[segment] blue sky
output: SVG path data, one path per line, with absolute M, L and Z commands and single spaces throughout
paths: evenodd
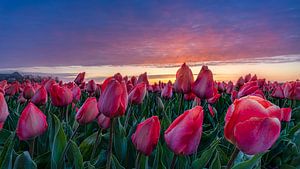
M 300 1 L 282 0 L 260 1 L 256 0 L 240 1 L 236 0 L 224 1 L 201 0 L 185 1 L 143 1 L 139 0 L 131 1 L 110 1 L 62 0 L 44 1 L 40 0 L 30 1 L 10 1 L 0 0 L 0 67 L 5 68 L 41 66 L 87 66 L 110 65 L 152 64 L 167 64 L 187 62 L 222 61 L 276 56 L 281 55 L 300 54 Z

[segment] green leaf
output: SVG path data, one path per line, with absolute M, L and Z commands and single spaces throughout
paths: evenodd
M 213 155 L 216 149 L 216 145 L 218 144 L 214 144 L 214 145 L 210 147 L 210 148 L 206 150 L 201 154 L 200 158 L 196 159 L 192 164 L 192 168 L 195 169 L 201 169 L 205 167 L 208 163 Z
M 112 160 L 111 165 L 112 169 L 125 169 L 119 162 L 116 157 L 112 154 Z
M 79 169 L 83 168 L 83 158 L 79 149 L 77 145 L 74 141 L 71 140 L 70 143 L 70 147 L 69 147 L 67 156 L 70 162 L 74 164 L 72 165 L 76 168 L 74 169 Z
M 60 122 L 56 116 L 54 114 L 53 116 L 55 123 L 55 128 L 58 128 L 58 130 L 55 135 L 53 143 L 51 153 L 52 151 L 51 158 L 51 167 L 52 169 L 61 168 L 62 162 L 63 157 L 62 157 L 64 149 L 66 145 L 67 141 L 65 134 Z
M 221 168 L 221 164 L 220 160 L 219 155 L 217 152 L 214 158 L 210 167 L 210 169 L 220 169 Z
M 265 153 L 260 153 L 262 154 L 258 154 L 254 156 L 249 160 L 242 162 L 234 166 L 232 169 L 252 169 L 261 159 L 264 154 Z
M 36 163 L 32 160 L 30 154 L 29 155 L 28 151 L 26 151 L 24 152 L 17 157 L 14 164 L 14 169 L 36 169 L 37 167 Z
M 12 159 L 13 149 L 15 142 L 14 137 L 15 139 L 15 133 L 13 132 L 6 141 L 4 145 L 5 145 L 1 153 L 0 160 L 0 168 L 7 169 L 11 169 L 12 167 Z

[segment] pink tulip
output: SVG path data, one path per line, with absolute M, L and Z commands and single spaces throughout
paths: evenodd
M 77 112 L 75 117 L 79 124 L 83 125 L 86 124 L 90 123 L 94 120 L 95 120 L 97 116 L 99 113 L 97 105 L 97 101 L 95 97 L 89 97 L 91 98 L 87 98 L 86 100 Z
M 152 153 L 153 150 L 156 146 L 158 142 L 160 134 L 160 122 L 157 116 L 153 116 L 138 124 L 138 125 L 135 132 L 131 137 L 132 142 L 137 150 L 148 156 Z
M 85 72 L 81 72 L 83 73 L 79 73 L 75 79 L 74 82 L 78 85 L 82 84 L 84 81 L 85 76 Z
M 176 80 L 174 84 L 174 88 L 176 92 L 187 94 L 191 92 L 191 87 L 194 80 L 193 74 L 190 68 L 184 63 L 181 67 L 181 68 L 178 69 L 176 73 Z
M 42 134 L 47 130 L 48 126 L 47 122 L 46 117 L 33 103 L 29 103 L 22 112 L 17 125 L 16 133 L 19 139 L 22 140 L 29 140 Z
M 172 89 L 172 85 L 169 83 L 167 83 L 162 90 L 161 95 L 162 98 L 168 99 L 172 98 L 173 93 Z
M 146 84 L 144 82 L 140 82 L 142 83 L 137 84 L 132 90 L 128 96 L 128 102 L 134 104 L 141 104 L 143 101 L 145 97 L 147 92 L 146 88 Z
M 0 123 L 4 123 L 6 120 L 9 114 L 8 107 L 5 99 L 3 93 L 0 93 Z
M 107 117 L 101 113 L 100 114 L 97 119 L 97 124 L 98 122 L 99 127 L 105 130 L 109 128 L 110 126 L 110 118 Z
M 57 84 L 53 84 L 50 91 L 51 100 L 53 105 L 59 107 L 63 107 L 68 105 L 72 103 L 73 97 L 71 90 L 64 86 L 62 86 L 62 87 Z
M 128 96 L 125 82 L 120 82 L 116 80 L 113 78 L 107 85 L 100 97 L 98 103 L 98 108 L 101 113 L 110 118 L 111 118 L 124 115 L 128 102 Z
M 45 87 L 43 86 L 41 87 L 36 91 L 34 95 L 31 99 L 31 102 L 38 106 L 43 105 L 45 105 L 46 104 L 48 99 L 48 95 Z
M 181 115 L 176 118 L 165 132 L 164 135 L 165 140 L 168 147 L 176 154 L 184 155 L 188 155 L 192 154 L 197 151 L 198 145 L 199 145 L 202 133 L 203 114 L 203 110 L 201 106 L 197 106 L 187 111 L 186 111 Z
M 97 86 L 94 80 L 91 80 L 87 83 L 86 88 L 87 92 L 90 94 L 94 93 L 96 89 Z
M 214 87 L 213 75 L 211 71 L 209 70 L 207 66 L 202 66 L 202 68 L 196 80 L 193 84 L 192 86 L 192 90 L 195 95 L 202 99 L 208 99 L 212 97 L 213 97 Z
M 279 136 L 281 127 L 280 121 L 289 121 L 290 119 L 291 111 L 287 111 L 290 109 L 281 109 L 277 106 L 266 100 L 262 98 L 254 96 L 247 96 L 240 99 L 235 100 L 233 104 L 229 108 L 226 114 L 225 120 L 225 124 L 224 133 L 226 139 L 237 146 L 240 150 L 247 154 L 251 155 L 263 152 L 267 150 L 272 146 Z

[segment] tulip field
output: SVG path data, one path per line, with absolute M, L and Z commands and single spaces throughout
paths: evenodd
M 21 81 L 0 81 L 0 169 L 133 169 L 200 169 L 204 168 L 215 169 L 300 169 L 300 81 L 278 82 L 248 74 L 232 81 L 222 82 L 215 81 L 212 71 L 207 66 L 203 66 L 196 78 L 188 65 L 184 63 L 176 72 L 176 81 L 149 83 L 146 72 L 137 77 L 128 77 L 119 73 L 106 78 L 102 83 L 85 79 L 85 72 L 80 73 L 72 82 L 57 81 L 51 78 L 45 78 L 40 81 L 25 79 Z

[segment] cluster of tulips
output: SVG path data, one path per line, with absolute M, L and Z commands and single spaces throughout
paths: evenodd
M 267 153 L 278 140 L 284 123 L 285 132 L 290 130 L 289 126 L 294 126 L 293 133 L 300 127 L 296 120 L 292 118 L 292 108 L 298 109 L 300 97 L 300 81 L 282 83 L 266 81 L 250 74 L 239 78 L 235 84 L 231 82 L 218 82 L 214 81 L 212 72 L 207 66 L 203 66 L 195 81 L 191 70 L 185 63 L 177 70 L 175 82 L 149 84 L 146 72 L 138 77 L 124 77 L 119 73 L 107 78 L 99 85 L 93 80 L 85 82 L 85 72 L 79 73 L 73 82 L 63 83 L 50 78 L 39 82 L 25 80 L 21 83 L 16 81 L 8 84 L 5 80 L 0 82 L 0 130 L 11 133 L 11 139 L 7 136 L 0 139 L 10 140 L 13 144 L 1 149 L 0 167 L 12 168 L 12 162 L 20 159 L 24 161 L 29 160 L 35 168 L 42 168 L 37 164 L 42 157 L 52 162 L 42 167 L 61 168 L 94 168 L 130 168 L 129 160 L 135 157 L 134 168 L 142 168 L 149 165 L 153 168 L 183 168 L 198 168 L 210 166 L 220 168 L 225 167 L 230 168 L 236 163 L 239 153 L 248 158 Z M 210 164 L 207 155 L 210 149 L 203 152 L 203 148 L 214 147 L 216 143 L 222 145 L 223 139 L 227 139 L 226 147 L 231 157 L 222 161 L 218 153 L 215 158 Z M 89 158 L 78 156 L 79 161 L 90 160 L 89 163 L 79 164 L 73 159 L 76 153 L 83 154 L 85 138 L 80 138 L 80 133 L 84 133 L 84 137 L 95 135 Z M 214 133 L 215 129 L 221 129 L 216 132 L 211 144 L 201 147 L 202 136 L 207 128 Z M 160 160 L 161 156 L 158 145 L 167 147 L 169 159 L 166 163 Z M 35 144 L 39 148 L 35 140 L 39 138 L 44 141 L 49 142 L 49 147 L 45 146 L 39 151 L 34 149 Z M 128 153 L 129 148 L 122 149 L 123 143 L 131 139 L 131 143 L 136 150 L 136 154 Z M 107 140 L 106 149 L 98 151 L 101 146 L 101 136 Z M 31 154 L 26 153 L 13 158 L 12 151 L 19 153 L 27 151 Z M 103 157 L 103 150 L 105 155 L 105 165 L 99 164 L 99 158 Z M 15 125 L 11 124 L 8 117 L 18 120 Z M 155 156 L 151 165 L 147 160 L 149 156 Z M 15 134 L 18 138 L 20 148 L 16 148 Z M 52 152 L 50 156 L 45 155 L 49 148 Z M 8 159 L 12 161 L 8 164 L 3 160 Z M 263 164 L 256 162 L 252 167 Z M 88 133 L 87 125 L 91 128 Z M 189 159 L 182 160 L 185 156 Z M 115 148 L 122 146 L 120 150 Z M 18 164 L 13 165 L 18 168 Z M 56 120 L 60 122 L 52 122 Z

